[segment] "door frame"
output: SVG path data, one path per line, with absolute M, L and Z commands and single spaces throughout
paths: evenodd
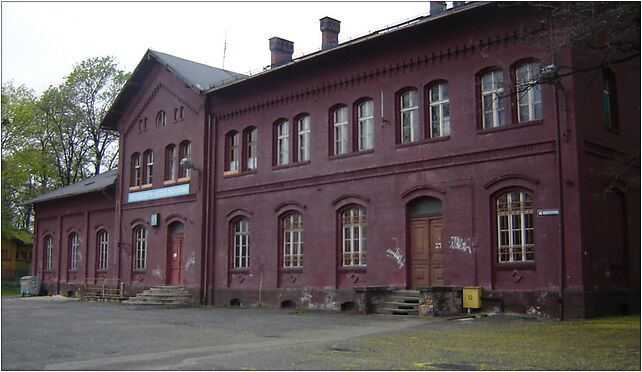
M 413 286 L 412 279 L 412 233 L 411 231 L 413 219 L 426 219 L 428 228 L 430 231 L 430 221 L 437 219 L 441 220 L 442 230 L 442 239 L 443 237 L 443 211 L 439 213 L 435 213 L 411 215 L 409 206 L 407 209 L 406 227 L 405 225 L 406 233 L 406 288 L 410 290 Z M 430 270 L 430 252 L 429 254 L 428 270 Z M 442 242 L 442 250 L 443 248 L 443 240 Z M 429 271 L 429 275 L 433 273 Z M 430 247 L 428 247 L 429 251 Z

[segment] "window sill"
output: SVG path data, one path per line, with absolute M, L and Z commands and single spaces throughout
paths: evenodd
M 369 150 L 356 151 L 338 155 L 330 155 L 329 160 L 335 160 L 353 157 L 356 156 L 368 154 L 370 153 L 374 153 L 374 149 L 367 149 Z
M 301 273 L 303 272 L 303 268 L 302 266 L 300 267 L 281 267 L 279 268 L 279 272 L 284 273 L 290 273 L 292 274 Z
M 536 270 L 536 262 L 505 262 L 501 263 L 496 261 L 493 265 L 493 269 L 501 271 L 516 270 Z
M 178 183 L 180 183 L 189 182 L 191 178 L 189 177 L 181 177 L 183 178 L 179 178 L 175 181 Z
M 245 268 L 232 268 L 229 270 L 230 274 L 243 274 L 247 275 L 250 274 L 250 269 L 249 267 Z
M 619 127 L 613 127 L 615 126 L 608 127 L 607 125 L 606 130 L 607 132 L 612 133 L 618 135 L 622 134 Z
M 396 148 L 402 148 L 433 143 L 446 141 L 450 139 L 450 135 L 446 136 L 438 137 L 424 139 L 412 142 L 404 143 L 398 143 L 396 144 Z
M 230 178 L 244 176 L 252 174 L 254 174 L 258 171 L 254 170 L 249 170 L 247 171 L 242 172 L 240 171 L 232 171 L 224 172 L 224 177 L 226 178 Z
M 174 179 L 170 180 L 165 180 L 163 183 L 163 185 L 175 184 L 178 181 Z
M 287 169 L 296 167 L 300 166 L 309 165 L 310 163 L 310 161 L 306 161 L 304 162 L 300 162 L 292 163 L 281 165 L 276 165 L 271 169 L 276 170 Z
M 145 184 L 140 186 L 141 189 L 145 189 L 152 188 L 153 186 L 153 184 Z
M 338 271 L 341 272 L 361 272 L 365 273 L 367 268 L 365 265 L 363 266 L 342 266 L 338 267 Z
M 520 123 L 510 123 L 499 127 L 489 128 L 482 128 L 477 130 L 478 135 L 491 133 L 519 128 L 532 126 L 535 125 L 539 125 L 543 123 L 542 119 L 537 120 Z
M 223 175 L 226 176 L 236 175 L 240 173 L 240 171 L 238 170 L 232 170 L 228 171 L 224 171 Z
M 131 186 L 130 188 L 129 186 L 129 191 L 133 191 L 140 190 L 141 186 Z

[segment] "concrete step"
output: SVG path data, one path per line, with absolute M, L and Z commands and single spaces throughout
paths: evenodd
M 380 313 L 384 314 L 403 315 L 418 315 L 418 310 L 416 309 L 407 309 L 391 308 L 385 307 L 380 309 Z
M 417 303 L 397 302 L 385 302 L 384 305 L 387 308 L 409 309 L 413 309 L 417 311 L 419 304 Z
M 123 302 L 125 305 L 147 305 L 170 306 L 193 306 L 195 302 L 192 296 L 181 286 L 154 286 Z

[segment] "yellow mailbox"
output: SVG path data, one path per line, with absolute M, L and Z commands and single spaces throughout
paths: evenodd
M 482 287 L 474 286 L 476 287 L 463 287 L 463 308 L 472 308 L 477 309 L 481 308 L 481 301 Z

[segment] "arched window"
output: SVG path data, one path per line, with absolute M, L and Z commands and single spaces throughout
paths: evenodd
M 232 223 L 233 263 L 233 268 L 249 268 L 250 262 L 250 242 L 249 223 L 246 218 L 240 218 Z
M 144 179 L 143 181 L 145 185 L 151 185 L 153 182 L 153 167 L 154 159 L 153 152 L 152 150 L 148 150 L 143 153 L 144 159 L 144 169 L 145 167 Z
M 78 265 L 80 254 L 80 247 L 79 238 L 78 234 L 72 233 L 69 237 L 69 270 L 78 270 Z
M 373 101 L 368 99 L 369 100 L 364 100 L 358 103 L 357 108 L 357 137 L 358 141 L 357 145 L 358 151 L 368 150 L 374 148 L 373 137 L 373 130 L 374 106 Z
M 137 227 L 134 231 L 134 239 L 133 270 L 144 270 L 146 267 L 147 247 L 148 243 L 148 236 L 146 228 L 142 227 Z
M 503 78 L 503 74 L 501 70 L 495 70 L 484 73 L 480 78 L 481 96 L 482 122 L 482 128 L 486 129 L 498 127 L 505 125 L 505 99 Z
M 276 165 L 285 165 L 290 163 L 290 128 L 288 120 L 284 120 L 276 123 Z
M 519 123 L 542 119 L 542 107 L 541 86 L 538 82 L 540 76 L 541 64 L 537 62 L 530 62 L 519 65 L 515 70 L 515 89 L 517 97 L 517 117 Z
M 605 68 L 603 71 L 603 87 L 602 96 L 604 115 L 604 125 L 609 128 L 618 128 L 617 113 L 617 101 L 616 86 L 615 75 L 612 70 Z
M 282 257 L 283 267 L 287 268 L 302 267 L 303 265 L 303 216 L 297 213 L 293 213 L 285 216 L 282 220 L 282 229 L 283 233 L 282 242 Z
M 448 82 L 437 82 L 429 87 L 428 92 L 429 106 L 430 128 L 429 132 L 430 138 L 436 138 L 450 135 L 450 120 L 449 99 Z
M 533 199 L 532 194 L 526 191 L 510 191 L 497 196 L 496 203 L 497 233 L 497 257 L 499 263 L 516 262 L 534 262 L 534 238 L 533 215 Z
M 165 127 L 166 125 L 167 120 L 167 116 L 164 110 L 160 110 L 162 111 L 159 111 L 156 117 L 156 126 L 159 127 Z
M 51 271 L 53 268 L 54 241 L 53 237 L 49 235 L 47 235 L 44 239 L 44 270 L 47 271 Z
M 191 174 L 191 169 L 188 168 L 180 164 L 184 159 L 191 160 L 191 155 L 192 151 L 191 142 L 186 140 L 180 143 L 179 147 L 179 178 L 189 178 Z
M 417 141 L 420 139 L 419 126 L 418 100 L 417 89 L 409 89 L 399 94 L 399 115 L 400 135 L 401 143 L 408 143 Z
M 104 230 L 100 230 L 97 235 L 97 253 L 98 261 L 97 270 L 106 270 L 108 267 L 108 257 L 109 237 L 109 233 Z
M 244 132 L 244 142 L 246 165 L 245 163 L 246 170 L 253 170 L 257 168 L 258 152 L 257 144 L 258 130 L 254 127 L 249 127 Z
M 225 170 L 227 172 L 235 173 L 239 171 L 239 163 L 240 151 L 239 144 L 240 136 L 238 132 L 232 131 L 227 134 L 225 138 L 226 163 Z
M 173 180 L 177 179 L 178 169 L 178 155 L 176 150 L 176 146 L 173 144 L 169 144 L 166 148 L 165 152 L 166 156 L 165 179 L 166 181 Z
M 358 207 L 353 207 L 344 211 L 340 214 L 341 236 L 342 266 L 366 266 L 366 209 Z
M 310 161 L 310 143 L 311 123 L 311 119 L 310 115 L 301 115 L 296 119 L 297 127 L 297 161 L 301 162 Z
M 333 110 L 331 115 L 332 119 L 333 131 L 334 155 L 339 155 L 347 153 L 350 151 L 350 136 L 349 138 L 348 110 L 347 106 L 339 106 Z
M 134 153 L 131 158 L 131 187 L 141 186 L 142 182 L 141 160 L 140 153 Z

